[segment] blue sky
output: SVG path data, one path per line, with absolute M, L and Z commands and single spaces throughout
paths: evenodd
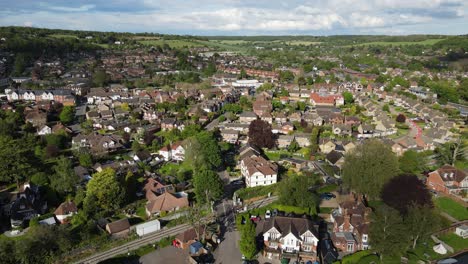
M 468 34 L 468 0 L 311 0 L 307 1 L 293 0 L 286 1 L 268 0 L 109 0 L 76 0 L 72 1 L 64 0 L 43 1 L 39 0 L 0 0 L 0 26 L 26 26 L 83 30 L 131 32 L 152 32 L 174 34 L 209 35 L 297 35 L 376 34 L 402 35 L 407 34 Z

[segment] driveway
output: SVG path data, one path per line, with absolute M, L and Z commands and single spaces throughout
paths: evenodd
M 189 255 L 187 251 L 185 250 L 179 249 L 172 246 L 169 246 L 152 252 L 148 254 L 141 257 L 140 259 L 140 263 L 143 264 L 150 264 L 171 263 L 190 263 L 188 260 Z
M 222 264 L 241 263 L 242 259 L 242 255 L 240 251 L 238 242 L 240 239 L 240 235 L 238 231 L 229 231 L 225 233 L 224 240 L 220 243 L 218 247 L 214 252 L 215 263 Z

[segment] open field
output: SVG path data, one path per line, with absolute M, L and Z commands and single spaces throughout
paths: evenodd
M 366 46 L 371 45 L 376 46 L 380 45 L 381 46 L 387 46 L 391 45 L 396 46 L 415 45 L 433 45 L 445 39 L 426 39 L 428 40 L 413 42 L 406 41 L 404 42 L 392 42 L 380 41 L 364 43 L 353 45 L 349 45 L 352 46 Z
M 284 42 L 288 45 L 304 45 L 306 46 L 311 45 L 315 45 L 323 43 L 321 42 L 312 41 L 308 41 L 292 40 L 294 41 L 290 41 Z
M 447 197 L 440 197 L 434 200 L 435 204 L 435 205 L 443 211 L 450 215 L 458 220 L 464 220 L 468 219 L 468 209 L 464 207 L 460 204 Z
M 154 39 L 150 39 L 148 40 L 140 40 L 139 42 L 142 44 L 152 46 L 162 46 L 166 44 L 173 48 L 180 48 L 185 46 L 190 47 L 200 47 L 204 46 L 203 44 L 196 40 L 170 40 Z

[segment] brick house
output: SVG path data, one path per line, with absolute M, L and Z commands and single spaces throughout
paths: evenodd
M 444 165 L 438 169 L 428 174 L 427 180 L 426 184 L 428 189 L 434 190 L 438 192 L 442 192 L 446 194 L 451 194 L 460 192 L 468 190 L 468 177 L 466 172 L 456 168 L 450 165 Z

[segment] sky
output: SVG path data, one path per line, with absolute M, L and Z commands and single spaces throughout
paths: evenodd
M 468 0 L 311 0 L 307 1 L 295 0 L 128 0 L 53 0 L 49 1 L 33 0 L 0 0 L 0 26 L 21 26 L 81 30 L 129 32 L 149 32 L 169 34 L 208 35 L 321 35 L 366 34 L 402 35 L 413 34 L 445 34 L 456 35 L 468 33 Z

